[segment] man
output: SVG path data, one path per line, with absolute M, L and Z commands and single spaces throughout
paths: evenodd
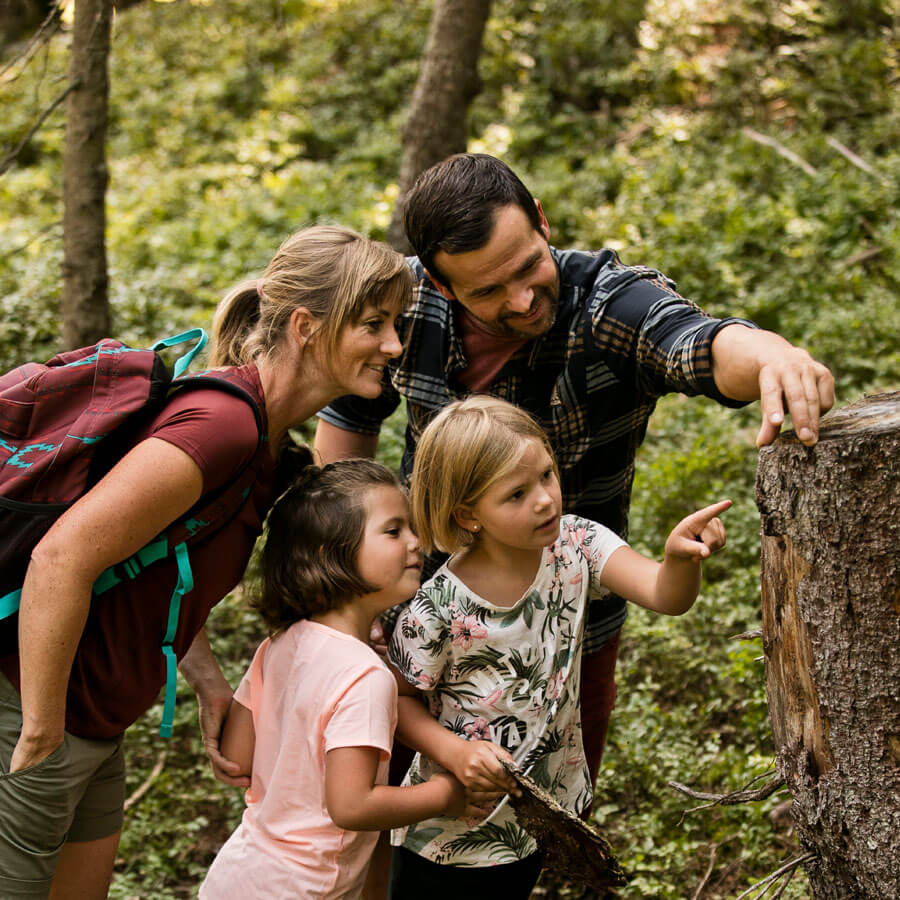
M 550 228 L 540 204 L 504 162 L 482 154 L 456 154 L 421 174 L 406 199 L 406 231 L 418 257 L 409 261 L 419 284 L 412 304 L 397 324 L 405 350 L 384 375 L 389 384 L 376 402 L 346 396 L 320 412 L 315 446 L 326 460 L 374 454 L 381 423 L 405 396 L 408 416 L 403 471 L 408 476 L 419 434 L 433 415 L 446 404 L 471 392 L 488 392 L 524 407 L 542 423 L 559 459 L 564 511 L 597 520 L 625 538 L 635 455 L 658 397 L 665 393 L 703 394 L 734 408 L 759 398 L 763 414 L 756 445 L 771 444 L 783 423 L 785 400 L 799 439 L 809 445 L 817 441 L 819 416 L 833 405 L 833 378 L 828 369 L 782 338 L 739 318 L 713 319 L 676 293 L 671 282 L 655 270 L 624 266 L 613 251 L 558 251 L 549 245 Z M 582 675 L 582 715 L 585 750 L 592 779 L 596 780 L 615 694 L 613 673 L 625 602 L 612 596 L 592 604 L 585 641 Z

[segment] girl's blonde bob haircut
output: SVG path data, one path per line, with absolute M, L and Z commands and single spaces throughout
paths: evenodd
M 417 445 L 411 483 L 411 505 L 413 518 L 422 547 L 428 554 L 436 549 L 452 554 L 472 544 L 474 536 L 457 522 L 455 514 L 460 508 L 473 506 L 491 486 L 515 467 L 523 454 L 525 441 L 536 440 L 550 455 L 557 477 L 558 469 L 554 454 L 544 430 L 528 413 L 503 400 L 486 395 L 474 395 L 446 406 L 424 430 Z

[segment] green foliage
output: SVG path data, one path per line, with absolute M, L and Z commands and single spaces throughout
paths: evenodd
M 747 316 L 806 347 L 836 371 L 839 404 L 900 383 L 900 269 L 897 0 L 494 0 L 481 63 L 483 90 L 471 108 L 472 147 L 505 156 L 543 202 L 557 246 L 614 247 L 626 262 L 656 266 L 713 314 Z M 114 333 L 138 344 L 209 320 L 214 305 L 233 282 L 260 271 L 284 236 L 305 224 L 334 220 L 382 238 L 396 193 L 402 124 L 424 44 L 431 6 L 409 0 L 289 0 L 265 5 L 239 0 L 180 0 L 140 4 L 117 15 L 111 63 L 108 236 Z M 705 566 L 703 593 L 691 613 L 671 621 L 633 610 L 623 635 L 618 700 L 598 789 L 594 816 L 634 879 L 621 897 L 691 897 L 715 854 L 704 897 L 731 898 L 794 852 L 793 838 L 765 814 L 783 800 L 680 814 L 695 804 L 666 786 L 671 779 L 711 793 L 738 789 L 771 766 L 774 750 L 767 720 L 760 642 L 732 637 L 759 627 L 759 521 L 752 498 L 758 410 L 727 411 L 706 400 L 672 397 L 661 401 L 638 461 L 630 525 L 634 545 L 656 557 L 672 525 L 693 508 L 729 496 L 728 546 Z M 151 710 L 128 734 L 129 794 L 143 784 L 163 751 L 166 764 L 127 814 L 112 897 L 184 897 L 195 889 L 218 846 L 240 819 L 242 793 L 213 781 L 196 735 L 196 707 L 186 687 L 178 703 L 176 737 L 167 745 L 156 736 L 160 709 Z M 0 184 L 0 370 L 59 350 L 63 110 L 61 106 L 28 143 Z M 58 38 L 0 91 L 0 148 L 11 150 L 64 87 L 67 39 Z M 235 684 L 263 631 L 238 594 L 219 605 L 210 621 L 215 651 Z M 398 466 L 405 424 L 401 407 L 382 431 L 381 456 Z M 814 168 L 814 175 L 751 136 L 765 134 Z M 576 889 L 546 875 L 543 896 L 577 897 Z M 805 879 L 796 877 L 783 897 L 806 897 Z

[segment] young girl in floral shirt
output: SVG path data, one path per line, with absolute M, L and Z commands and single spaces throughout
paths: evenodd
M 587 601 L 610 591 L 661 614 L 680 615 L 692 606 L 700 585 L 700 562 L 725 544 L 724 526 L 716 516 L 731 505 L 726 500 L 688 516 L 669 535 L 662 564 L 644 557 L 602 525 L 570 515 L 562 516 L 558 471 L 544 431 L 526 413 L 503 400 L 475 395 L 443 409 L 419 440 L 412 480 L 413 516 L 423 547 L 453 554 L 417 594 L 396 625 L 389 651 L 391 662 L 401 674 L 398 737 L 418 751 L 404 783 L 415 785 L 444 770 L 453 772 L 479 804 L 503 798 L 482 821 L 435 817 L 393 832 L 391 898 L 486 896 L 496 890 L 506 898 L 529 897 L 542 865 L 534 840 L 519 826 L 505 794 L 512 786 L 498 759 L 511 759 L 569 810 L 581 814 L 591 803 L 592 790 L 582 744 L 579 708 L 581 647 Z

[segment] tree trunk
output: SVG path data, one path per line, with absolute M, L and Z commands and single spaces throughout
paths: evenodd
M 793 813 L 804 849 L 817 855 L 807 868 L 814 897 L 830 900 L 883 900 L 900 896 L 900 612 L 900 392 L 871 396 L 823 420 L 819 444 L 807 449 L 790 432 L 760 454 L 756 497 L 762 519 L 762 603 L 769 711 L 778 754 L 778 766 L 793 796 Z
M 420 173 L 432 165 L 455 153 L 465 152 L 467 143 L 467 112 L 470 102 L 481 88 L 477 70 L 483 35 L 490 7 L 490 0 L 435 0 L 428 36 L 418 79 L 411 99 L 409 115 L 403 130 L 403 150 L 399 178 L 399 194 L 388 231 L 388 241 L 401 252 L 410 252 L 403 225 L 402 199 Z
M 68 96 L 63 174 L 64 190 L 64 243 L 62 319 L 64 344 L 67 348 L 87 345 L 108 334 L 110 329 L 105 241 L 105 195 L 108 179 L 105 155 L 108 97 L 108 61 L 113 0 L 76 0 L 73 27 L 69 72 L 70 83 L 78 86 Z

